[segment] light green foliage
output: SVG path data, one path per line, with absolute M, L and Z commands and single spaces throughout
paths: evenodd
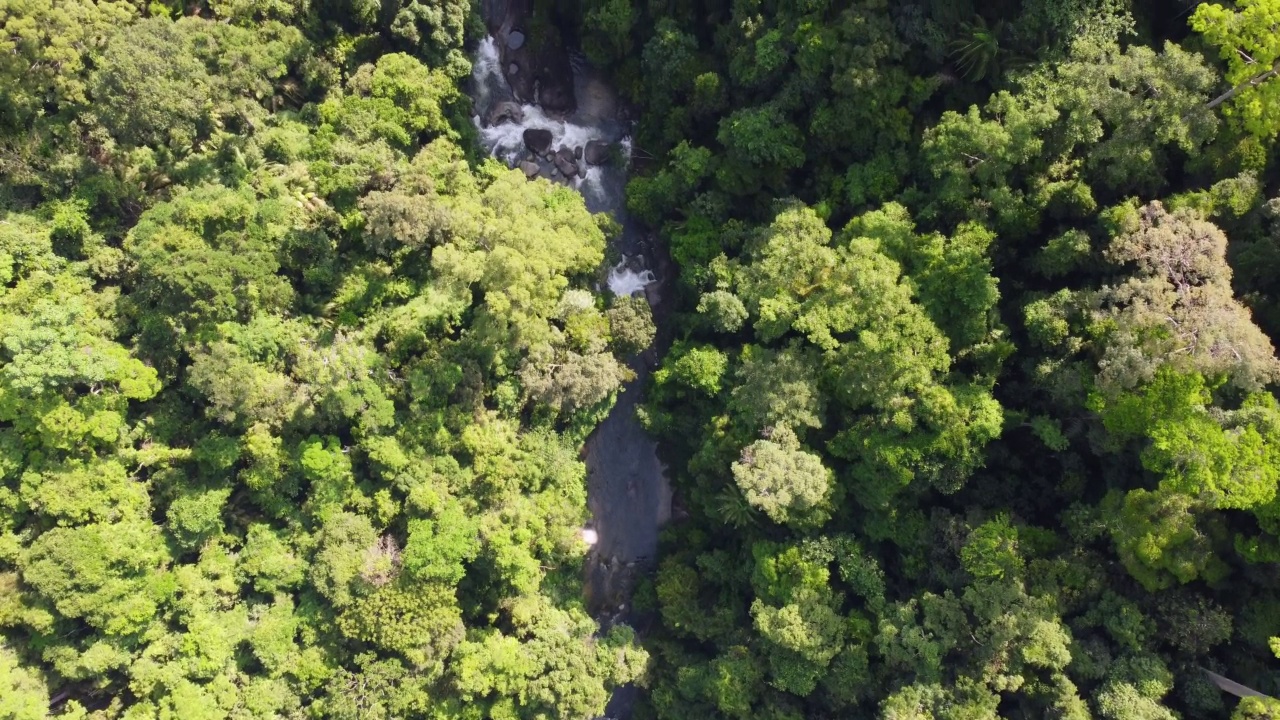
M 1146 587 L 1152 590 L 1170 586 L 1175 579 L 1184 584 L 1200 577 L 1210 581 L 1222 578 L 1226 570 L 1222 562 L 1213 552 L 1208 538 L 1197 523 L 1193 499 L 1181 493 L 1138 489 L 1121 496 L 1117 494 L 1108 497 L 1102 509 L 1111 527 L 1118 555 L 1130 573 Z
M 698 312 L 704 315 L 715 329 L 722 332 L 735 332 L 740 329 L 749 316 L 742 300 L 732 293 L 722 290 L 718 290 L 702 296 L 697 307 Z
M 542 602 L 530 601 L 514 605 L 511 618 L 517 637 L 494 633 L 462 643 L 457 650 L 460 666 L 456 682 L 461 697 L 468 702 L 478 702 L 489 708 L 508 708 L 519 717 L 587 717 L 602 712 L 607 698 L 599 689 L 602 676 L 617 682 L 633 680 L 639 657 L 625 648 L 631 636 L 630 631 L 620 627 L 596 641 L 589 637 L 593 622 L 578 610 L 564 611 L 548 607 Z
M 1123 396 L 1100 408 L 1104 424 L 1119 439 L 1143 435 L 1150 440 L 1142 455 L 1143 466 L 1163 476 L 1161 488 L 1184 494 L 1213 507 L 1247 509 L 1265 505 L 1275 498 L 1274 459 L 1276 408 L 1274 397 L 1264 394 L 1250 395 L 1242 409 L 1224 417 L 1212 407 L 1209 391 L 1200 375 L 1180 375 L 1165 369 L 1139 394 Z
M 126 145 L 147 145 L 184 154 L 221 124 L 221 116 L 247 111 L 247 106 L 238 105 L 237 96 L 244 94 L 261 101 L 272 88 L 272 82 L 286 73 L 286 65 L 303 41 L 298 31 L 271 25 L 261 34 L 239 28 L 212 26 L 198 20 L 172 22 L 164 18 L 152 18 L 135 23 L 115 33 L 104 49 L 88 88 L 99 120 L 117 141 Z M 231 72 L 211 73 L 209 66 L 231 56 L 202 58 L 210 43 L 226 43 L 228 52 L 237 45 L 253 50 L 248 60 Z
M 423 581 L 439 581 L 449 584 L 455 584 L 465 576 L 464 561 L 474 559 L 479 549 L 476 522 L 455 506 L 450 506 L 440 512 L 437 520 L 414 520 L 410 522 L 409 540 L 404 549 L 402 561 L 406 573 L 415 579 Z
M 998 517 L 979 526 L 972 531 L 960 554 L 962 564 L 966 570 L 977 579 L 995 579 L 1018 576 L 1022 570 L 1022 560 L 1017 551 L 1018 530 L 1010 525 L 1007 517 Z
M 741 458 L 732 466 L 733 478 L 749 503 L 762 511 L 776 522 L 801 527 L 818 527 L 827 519 L 831 489 L 831 472 L 822 465 L 821 457 L 800 449 L 795 435 L 785 424 L 772 429 L 766 440 L 759 440 L 743 448 Z
M 317 108 L 325 122 L 362 140 L 384 139 L 402 148 L 410 148 L 425 132 L 433 136 L 453 134 L 446 119 L 446 112 L 458 98 L 458 91 L 442 72 L 430 69 L 408 54 L 395 53 L 382 56 L 377 63 L 362 65 L 347 82 L 347 94 L 333 95 Z M 377 203 L 379 196 L 373 194 L 365 203 Z
M 988 317 L 999 297 L 997 280 L 991 274 L 992 264 L 988 254 L 995 235 L 979 224 L 967 223 L 960 226 L 950 239 L 936 234 L 925 236 L 916 235 L 912 221 L 904 207 L 890 203 L 880 210 L 860 215 L 844 231 L 851 236 L 874 238 L 879 241 L 882 250 L 900 263 L 904 272 L 915 280 L 918 294 L 930 317 L 950 338 L 953 353 L 972 347 L 988 339 L 991 322 Z
M 453 590 L 446 585 L 433 583 L 385 581 L 374 577 L 372 584 L 383 586 L 368 589 L 343 610 L 338 619 L 338 629 L 349 638 L 401 654 L 416 667 L 423 668 L 440 661 L 462 637 L 464 630 Z
M 846 623 L 837 610 L 840 601 L 827 584 L 829 574 L 822 561 L 832 559 L 819 548 L 781 547 L 763 543 L 752 548 L 757 563 L 752 581 L 757 596 L 750 608 L 754 628 L 766 642 L 770 682 L 779 689 L 799 695 L 811 693 L 824 669 L 840 651 L 847 629 Z
M 767 431 L 775 427 L 785 427 L 802 432 L 808 428 L 820 428 L 824 423 L 824 402 L 815 382 L 819 366 L 812 354 L 799 347 L 785 349 L 779 352 L 748 345 L 744 347 L 740 365 L 736 374 L 737 383 L 732 391 L 729 406 L 738 427 L 749 432 Z
M 302 559 L 295 554 L 278 533 L 265 524 L 257 523 L 249 528 L 243 549 L 239 557 L 239 569 L 252 578 L 256 590 L 268 594 L 295 587 L 303 581 L 306 569 Z
M 22 555 L 19 564 L 24 581 L 49 598 L 61 614 L 71 618 L 79 618 L 109 635 L 125 635 L 140 630 L 154 620 L 162 585 L 160 567 L 168 558 L 157 529 L 144 519 L 115 524 L 95 524 L 72 528 L 56 528 L 39 535 Z
M 55 519 L 61 524 L 67 525 L 98 521 L 114 522 L 125 519 L 145 517 L 150 511 L 146 488 L 134 478 L 130 477 L 125 467 L 115 460 L 101 460 L 88 464 L 78 460 L 46 467 L 42 470 L 32 469 L 22 474 L 19 496 L 29 508 Z
M 1275 81 L 1276 67 L 1280 60 L 1280 42 L 1275 31 L 1277 7 L 1275 0 L 1243 0 L 1237 4 L 1238 12 L 1216 3 L 1206 3 L 1196 8 L 1189 21 L 1192 28 L 1203 35 L 1208 42 L 1219 47 L 1221 57 L 1227 65 L 1226 81 L 1232 85 L 1247 86 L 1226 105 L 1227 112 L 1238 119 L 1247 131 L 1264 138 L 1274 137 L 1280 130 L 1280 112 L 1276 109 L 1280 99 L 1280 85 Z
M 1158 698 L 1152 698 L 1143 694 L 1129 683 L 1117 682 L 1106 685 L 1097 695 L 1097 703 L 1101 717 L 1107 720 L 1119 720 L 1123 718 L 1132 718 L 1136 720 L 1174 720 L 1177 716 L 1158 702 Z
M 327 695 L 322 706 L 329 717 L 342 720 L 387 720 L 425 711 L 429 703 L 426 680 L 416 675 L 399 660 L 394 658 L 380 660 L 371 652 L 356 657 L 356 669 L 344 668 L 338 671 L 334 680 L 326 689 Z
M 17 653 L 6 645 L 0 645 L 0 716 L 10 720 L 41 720 L 49 716 L 49 694 L 43 678 L 20 664 Z
M 689 347 L 685 348 L 673 348 L 663 366 L 655 375 L 655 383 L 674 382 L 694 390 L 710 394 L 718 393 L 721 387 L 722 379 L 728 365 L 728 358 L 722 353 L 712 348 L 702 347 Z
M 348 604 L 352 598 L 352 586 L 361 579 L 361 574 L 370 558 L 370 550 L 376 548 L 379 535 L 365 516 L 348 513 L 338 513 L 328 517 L 318 536 L 318 550 L 309 572 L 312 584 L 338 607 Z
M 1213 137 L 1217 125 L 1202 99 L 1214 79 L 1200 58 L 1168 43 L 1160 53 L 1140 45 L 1121 51 L 1117 45 L 1079 45 L 1065 62 L 1047 63 L 1019 78 L 1017 92 L 999 92 L 988 101 L 983 114 L 975 105 L 965 114 L 946 112 L 937 126 L 926 132 L 922 148 L 930 173 L 939 183 L 933 193 L 938 210 L 959 218 L 990 220 L 996 231 L 1026 237 L 1046 212 L 1053 217 L 1082 216 L 1095 210 L 1094 193 L 1100 188 L 1119 192 L 1152 191 L 1161 187 L 1170 149 L 1195 152 Z
M 217 534 L 223 527 L 221 513 L 231 494 L 230 488 L 204 490 L 196 489 L 183 493 L 170 504 L 167 513 L 167 526 L 170 532 L 181 545 L 189 547 L 197 545 L 209 537 Z
M 111 389 L 115 395 L 134 400 L 147 400 L 158 392 L 160 383 L 154 370 L 129 355 L 128 351 L 110 339 L 109 311 L 100 298 L 92 293 L 86 280 L 67 274 L 51 275 L 39 273 L 21 282 L 1 299 L 0 351 L 4 356 L 5 364 L 0 373 L 9 401 L 62 392 L 81 386 Z
M 275 273 L 279 267 L 278 255 L 283 238 L 299 215 L 291 200 L 280 197 L 260 197 L 249 187 L 237 191 L 214 185 L 207 185 L 182 194 L 144 215 L 128 236 L 124 247 L 133 263 L 135 288 L 129 299 L 136 306 L 144 333 L 173 333 L 205 323 L 248 319 L 255 309 L 273 310 L 288 306 L 294 292 L 287 281 Z
M 310 9 L 310 0 L 214 0 L 210 4 L 215 13 L 220 17 L 242 25 L 248 25 L 268 19 L 287 21 L 306 14 Z
M 88 70 L 99 58 L 113 31 L 136 17 L 138 7 L 128 2 L 50 2 L 7 2 L 0 13 L 4 39 L 0 43 L 0 77 L 4 78 L 6 100 L 21 119 L 28 120 L 48 101 L 62 107 L 86 102 L 86 77 Z
M 1232 720 L 1264 720 L 1273 716 L 1280 711 L 1280 702 L 1268 697 L 1250 697 L 1241 699 L 1232 716 Z

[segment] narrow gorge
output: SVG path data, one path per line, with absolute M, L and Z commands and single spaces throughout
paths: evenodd
M 602 283 L 615 295 L 643 296 L 649 303 L 659 326 L 658 341 L 628 362 L 637 377 L 624 388 L 611 412 L 589 438 L 583 452 L 588 471 L 588 501 L 592 519 L 583 536 L 593 546 L 587 562 L 586 593 L 589 609 L 605 625 L 631 621 L 630 598 L 636 576 L 653 565 L 660 528 L 671 516 L 671 491 L 653 441 L 635 416 L 644 385 L 664 346 L 662 324 L 673 268 L 656 240 L 626 214 L 625 189 L 632 152 L 629 120 L 608 80 L 578 55 L 531 33 L 528 11 L 517 3 L 492 3 L 486 8 L 490 34 L 481 41 L 473 59 L 472 90 L 475 123 L 483 149 L 509 166 L 523 170 L 532 182 L 539 178 L 571 187 L 582 194 L 590 211 L 609 213 L 621 229 L 610 238 L 609 267 L 601 272 Z M 609 709 L 614 717 L 631 703 L 619 696 Z

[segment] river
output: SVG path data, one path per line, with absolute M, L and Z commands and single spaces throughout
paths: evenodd
M 507 77 L 520 70 L 513 60 L 526 39 L 520 31 L 520 19 L 508 10 L 505 16 L 489 16 L 491 35 L 480 43 L 473 61 L 472 95 L 476 112 L 474 120 L 484 149 L 513 168 L 536 159 L 538 175 L 570 186 L 582 193 L 589 211 L 610 213 L 624 230 L 611 241 L 611 255 L 622 259 L 603 276 L 613 293 L 644 295 L 654 309 L 661 339 L 671 267 L 660 247 L 626 214 L 624 193 L 631 150 L 628 122 L 622 117 L 615 92 L 604 77 L 579 58 L 570 57 L 572 109 L 556 113 L 538 102 L 541 87 L 534 83 L 531 97 L 518 97 Z M 588 556 L 584 591 L 589 610 L 604 625 L 631 621 L 630 598 L 636 578 L 653 567 L 660 527 L 670 518 L 672 494 L 654 442 L 641 427 L 635 412 L 643 387 L 663 345 L 661 340 L 629 363 L 637 377 L 623 389 L 613 410 L 586 441 L 583 454 L 588 473 L 588 504 L 592 518 L 583 535 L 593 543 Z M 533 157 L 525 141 L 526 130 L 550 131 L 551 151 L 584 149 L 576 162 L 581 174 L 568 180 L 546 157 Z M 633 688 L 619 688 L 609 706 L 608 718 L 628 719 L 637 691 Z M 589 163 L 585 148 L 594 141 L 612 148 L 611 161 L 596 165 Z M 553 93 L 557 103 L 564 107 L 567 87 Z

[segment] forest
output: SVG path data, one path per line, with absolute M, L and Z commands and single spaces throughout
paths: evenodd
M 1280 0 L 524 0 L 536 28 L 609 76 L 635 119 L 626 210 L 664 245 L 677 270 L 670 314 L 601 288 L 621 226 L 560 181 L 527 178 L 480 148 L 468 84 L 489 1 L 451 0 L 0 0 L 0 720 L 593 720 L 619 686 L 639 687 L 634 720 L 1280 720 L 1280 262 Z M 637 627 L 594 618 L 583 598 L 588 483 L 581 447 L 632 380 L 635 353 L 655 345 L 666 354 L 642 383 L 638 415 L 664 459 L 678 509 L 633 600 Z

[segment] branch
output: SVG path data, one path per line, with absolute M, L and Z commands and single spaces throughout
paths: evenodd
M 1208 103 L 1204 109 L 1211 109 L 1232 98 L 1242 91 L 1250 87 L 1254 87 L 1280 74 L 1280 59 L 1277 59 L 1270 69 L 1259 74 L 1234 87 Z

